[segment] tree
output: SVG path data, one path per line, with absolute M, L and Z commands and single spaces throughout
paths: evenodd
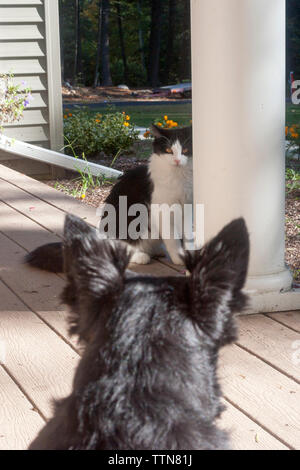
M 182 57 L 182 61 L 180 69 L 180 77 L 179 75 L 180 80 L 188 79 L 191 75 L 191 30 L 190 7 L 190 0 L 182 0 L 183 14 L 182 23 L 183 27 L 182 40 L 182 45 L 181 43 L 182 51 L 181 55 Z
M 139 19 L 138 24 L 138 30 L 139 42 L 141 58 L 141 63 L 144 70 L 146 71 L 145 55 L 144 50 L 145 45 L 144 44 L 144 37 L 143 32 L 141 19 L 142 17 L 142 0 L 137 0 L 137 4 L 138 16 Z
M 295 74 L 295 79 L 300 79 L 300 7 L 299 0 L 287 0 L 287 74 L 289 75 L 290 71 L 293 71 Z
M 160 58 L 161 38 L 162 10 L 161 0 L 152 0 L 151 17 L 151 27 L 149 47 L 149 52 L 148 75 L 148 81 L 150 85 L 154 87 L 158 86 L 159 80 L 159 62 Z
M 101 43 L 101 33 L 102 13 L 102 0 L 98 0 L 98 30 L 97 41 L 96 62 L 94 78 L 94 87 L 100 86 L 99 85 L 99 71 L 100 63 Z
M 74 73 L 74 81 L 76 82 L 79 76 L 81 75 L 82 71 L 82 56 L 81 33 L 81 0 L 75 0 L 75 46 Z
M 124 72 L 124 80 L 126 84 L 127 82 L 128 75 L 127 62 L 126 53 L 124 40 L 123 27 L 121 10 L 121 6 L 119 0 L 116 4 L 118 21 L 119 34 L 120 42 L 121 53 L 123 62 Z
M 168 82 L 170 78 L 170 73 L 171 69 L 174 59 L 174 40 L 175 30 L 176 12 L 176 8 L 177 0 L 169 0 L 168 10 L 168 30 L 167 47 L 166 54 L 165 81 Z
M 109 39 L 109 27 L 110 5 L 110 0 L 102 0 L 101 28 L 101 54 L 102 76 L 102 86 L 111 86 L 112 82 L 110 68 L 110 62 Z

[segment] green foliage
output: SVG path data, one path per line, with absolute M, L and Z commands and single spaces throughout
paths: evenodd
M 290 168 L 289 167 L 286 171 L 286 187 L 288 188 L 288 192 L 291 192 L 295 190 L 300 190 L 300 172 L 294 169 Z
M 84 109 L 73 113 L 65 114 L 64 119 L 64 133 L 67 144 L 66 149 L 68 153 L 84 154 L 88 157 L 94 157 L 102 151 L 108 155 L 114 155 L 123 151 L 127 151 L 138 138 L 138 133 L 130 122 L 130 117 L 125 114 L 118 112 L 110 112 L 103 116 L 99 114 L 94 116 Z
M 84 153 L 89 156 L 93 156 L 103 150 L 101 147 L 100 128 L 99 124 L 96 119 L 89 114 L 86 110 L 81 110 L 64 116 L 64 134 L 67 144 L 66 149 L 66 153 L 73 154 L 73 152 L 70 147 L 71 144 L 76 154 L 82 154 Z
M 300 5 L 299 0 L 287 0 L 287 65 L 287 75 L 290 71 L 294 71 L 295 75 L 295 79 L 300 79 L 300 63 L 299 59 L 300 41 Z
M 151 0 L 110 0 L 109 34 L 111 75 L 114 85 L 125 83 L 130 86 L 147 86 L 147 68 L 149 60 L 149 43 L 151 23 Z M 162 24 L 162 34 L 160 60 L 160 80 L 162 84 L 168 84 L 183 79 L 190 79 L 190 48 L 187 46 L 191 28 L 182 20 L 186 15 L 188 0 L 177 0 L 175 10 L 173 51 L 169 51 L 169 33 L 170 29 L 169 18 L 169 0 L 160 0 L 163 15 Z M 87 85 L 92 85 L 94 81 L 97 47 L 99 11 L 99 0 L 80 0 L 81 12 L 80 17 L 81 21 L 82 73 L 80 81 Z M 59 0 L 61 29 L 63 73 L 63 79 L 74 83 L 78 77 L 74 77 L 75 39 L 75 0 Z M 128 71 L 127 79 L 125 80 L 120 42 L 118 18 L 118 5 L 120 9 Z M 100 84 L 102 78 L 100 69 Z M 141 37 L 143 42 L 141 47 Z
M 127 64 L 127 76 L 126 85 L 133 87 L 137 87 L 146 82 L 147 79 L 146 72 L 141 63 L 137 62 L 130 58 Z M 124 70 L 123 63 L 121 59 L 116 59 L 112 61 L 111 70 L 112 75 L 114 80 L 114 83 L 119 84 L 124 84 Z
M 291 157 L 291 156 L 300 158 L 300 125 L 296 124 L 294 124 L 290 127 L 286 126 L 286 136 L 288 144 L 288 156 Z
M 86 162 L 86 166 L 82 169 L 78 166 L 75 165 L 75 168 L 79 175 L 78 177 L 71 180 L 72 185 L 70 186 L 65 185 L 59 182 L 56 182 L 54 187 L 59 190 L 64 192 L 64 193 L 77 198 L 85 199 L 87 191 L 95 189 L 100 187 L 106 183 L 113 184 L 113 180 L 108 178 L 104 175 L 95 176 L 92 174 L 88 164 L 88 161 L 84 153 L 79 157 Z M 73 155 L 75 159 L 79 158 L 71 142 L 66 138 L 65 138 L 68 143 L 65 147 Z
M 104 116 L 101 125 L 101 139 L 103 151 L 107 154 L 112 155 L 120 151 L 124 151 L 128 150 L 137 139 L 139 134 L 135 129 L 133 125 L 125 118 L 131 118 L 125 114 L 118 112 L 110 113 Z

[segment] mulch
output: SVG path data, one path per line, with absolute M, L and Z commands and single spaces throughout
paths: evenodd
M 168 90 L 147 88 L 149 89 L 136 88 L 132 89 L 124 89 L 116 87 L 75 87 L 69 88 L 66 86 L 62 86 L 62 92 L 63 100 L 65 105 L 80 103 L 99 103 L 119 101 L 171 101 L 177 101 L 186 98 L 190 98 L 190 95 L 185 93 L 172 93 Z
M 286 262 L 290 267 L 294 274 L 294 280 L 296 287 L 300 287 L 300 190 L 295 190 L 286 193 L 286 226 L 285 224 L 286 232 L 285 230 L 286 238 L 286 249 L 285 256 Z

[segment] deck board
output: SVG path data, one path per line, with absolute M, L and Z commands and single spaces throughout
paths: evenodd
M 272 319 L 289 327 L 300 333 L 300 311 L 292 311 L 288 312 L 285 312 L 268 314 L 267 316 Z
M 0 449 L 25 449 L 43 425 L 44 419 L 52 415 L 52 398 L 67 395 L 70 391 L 74 371 L 78 362 L 80 350 L 76 340 L 68 335 L 66 307 L 60 304 L 60 294 L 64 285 L 64 277 L 31 268 L 23 264 L 24 255 L 37 246 L 61 239 L 65 215 L 70 212 L 83 218 L 95 227 L 99 223 L 95 209 L 66 196 L 52 188 L 10 169 L 0 165 L 0 296 L 1 300 L 0 325 L 0 341 L 8 343 L 6 362 L 0 369 Z M 292 448 L 300 449 L 300 384 L 300 370 L 299 361 L 292 360 L 297 352 L 295 348 L 300 339 L 300 311 L 238 317 L 240 334 L 237 345 L 226 347 L 221 354 L 219 369 L 227 408 L 219 422 L 221 427 L 231 430 L 233 449 L 283 450 Z M 130 269 L 143 273 L 158 275 L 182 275 L 182 267 L 175 266 L 165 259 L 146 266 L 131 265 Z
M 24 255 L 27 254 L 25 250 L 0 233 L 0 244 L 4 251 L 1 254 L 0 279 L 11 289 L 26 306 L 41 317 L 46 323 L 76 349 L 77 343 L 76 338 L 69 338 L 67 323 L 67 318 L 68 314 L 64 306 L 61 305 L 60 296 L 65 282 L 61 278 L 54 274 L 32 269 L 23 264 Z
M 292 345 L 298 340 L 300 346 L 300 334 L 281 324 L 274 321 L 266 316 L 260 315 L 241 316 L 238 320 L 239 326 L 239 337 L 238 344 L 255 355 L 259 357 L 296 381 L 300 384 L 300 367 L 292 359 L 292 355 L 294 351 Z M 277 341 L 280 337 L 280 342 Z M 300 317 L 299 322 L 300 325 Z
M 0 297 L 2 301 L 1 322 L 1 337 L 6 347 L 6 356 L 4 364 L 17 383 L 21 384 L 22 388 L 45 418 L 51 418 L 53 411 L 52 400 L 62 398 L 68 394 L 72 383 L 74 370 L 78 363 L 79 355 L 63 341 L 38 317 L 23 304 L 4 284 L 0 281 Z
M 289 450 L 289 448 L 260 426 L 239 410 L 230 403 L 224 401 L 226 408 L 221 417 L 218 423 L 221 428 L 230 431 L 232 447 L 235 450 L 245 449 L 250 450 Z
M 28 446 L 40 430 L 44 426 L 45 422 L 37 412 L 33 406 L 16 384 L 0 365 L 0 400 L 1 404 L 0 409 L 0 450 L 26 450 Z
M 284 443 L 291 448 L 296 449 L 300 449 L 300 385 L 254 356 L 235 345 L 221 350 L 220 371 L 221 383 L 223 383 L 223 389 L 225 397 L 240 409 L 244 410 L 247 415 L 253 420 L 269 431 Z

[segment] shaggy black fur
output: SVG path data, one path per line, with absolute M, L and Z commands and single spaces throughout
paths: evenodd
M 58 273 L 63 272 L 63 245 L 61 242 L 57 242 L 40 246 L 31 252 L 25 255 L 25 263 L 27 263 L 34 267 L 51 272 Z
M 212 241 L 199 251 L 185 253 L 184 258 L 191 277 L 155 277 L 135 274 L 126 270 L 129 258 L 126 245 L 117 241 L 100 240 L 98 233 L 78 218 L 67 216 L 65 227 L 64 258 L 67 281 L 62 300 L 71 308 L 70 328 L 87 346 L 76 373 L 71 395 L 57 404 L 54 416 L 31 445 L 29 449 L 49 449 L 164 450 L 220 449 L 229 448 L 228 434 L 218 429 L 214 421 L 222 413 L 221 396 L 216 371 L 219 348 L 237 338 L 233 313 L 243 310 L 247 297 L 241 292 L 246 276 L 249 252 L 248 234 L 244 221 L 239 219 L 226 226 Z

